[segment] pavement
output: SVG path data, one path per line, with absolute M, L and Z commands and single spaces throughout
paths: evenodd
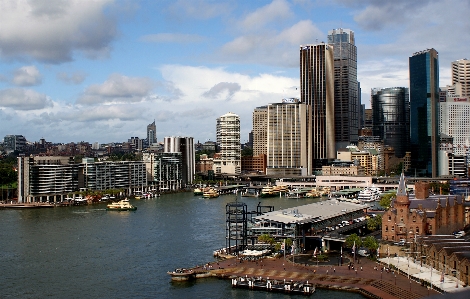
M 266 258 L 255 261 L 250 261 L 233 258 L 209 263 L 192 269 L 200 272 L 209 269 L 213 276 L 224 278 L 235 276 L 261 277 L 279 280 L 308 281 L 315 284 L 317 288 L 339 289 L 349 291 L 359 291 L 371 298 L 395 299 L 393 298 L 406 299 L 423 298 L 429 296 L 440 294 L 440 292 L 422 285 L 419 280 L 408 279 L 408 275 L 403 275 L 404 271 L 384 271 L 384 266 L 388 268 L 388 261 L 375 262 L 367 258 L 360 258 L 351 266 L 347 263 L 340 265 L 334 263 L 326 264 L 318 263 L 312 259 L 312 253 L 299 255 L 277 258 Z M 421 275 L 423 279 L 427 277 L 424 269 L 414 270 L 410 267 L 410 275 Z M 402 258 L 395 261 L 397 266 L 408 265 Z M 434 271 L 433 278 L 438 275 Z M 460 290 L 468 289 L 460 286 Z M 349 256 L 351 262 L 353 257 Z

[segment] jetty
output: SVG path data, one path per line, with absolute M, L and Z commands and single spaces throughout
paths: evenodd
M 235 256 L 229 259 L 219 260 L 189 269 L 188 270 L 198 273 L 204 272 L 204 277 L 213 277 L 230 280 L 233 287 L 249 287 L 249 281 L 258 281 L 258 285 L 253 282 L 253 290 L 268 290 L 266 281 L 287 282 L 293 286 L 307 283 L 316 289 L 330 289 L 360 293 L 369 298 L 398 299 L 416 299 L 439 294 L 435 289 L 431 289 L 417 281 L 411 280 L 397 271 L 388 268 L 384 269 L 385 265 L 362 257 L 353 264 L 331 265 L 324 265 L 313 262 L 304 263 L 311 254 L 301 255 L 289 256 L 285 258 L 264 258 L 256 260 L 242 260 Z M 196 274 L 190 279 L 197 279 Z M 243 284 L 240 278 L 244 278 Z M 174 275 L 170 275 L 174 280 Z M 301 263 L 294 261 L 302 261 Z

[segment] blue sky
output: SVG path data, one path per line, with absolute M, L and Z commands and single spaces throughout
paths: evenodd
M 134 136 L 146 138 L 146 125 L 156 120 L 158 141 L 162 141 L 164 136 L 189 136 L 198 141 L 215 140 L 216 118 L 230 111 L 241 116 L 242 142 L 247 141 L 252 125 L 252 112 L 255 107 L 277 102 L 286 97 L 298 97 L 299 75 L 299 45 L 326 41 L 328 30 L 344 28 L 354 30 L 358 55 L 358 79 L 361 83 L 363 103 L 370 108 L 370 89 L 376 87 L 408 86 L 408 58 L 415 52 L 434 47 L 439 52 L 440 86 L 451 85 L 450 62 L 470 56 L 470 2 L 461 0 L 422 0 L 418 1 L 346 0 L 317 1 L 313 0 L 234 1 L 184 0 L 174 1 L 52 0 L 46 1 L 0 0 L 0 138 L 10 134 L 22 134 L 30 141 L 37 141 L 41 138 L 54 142 L 122 142 Z

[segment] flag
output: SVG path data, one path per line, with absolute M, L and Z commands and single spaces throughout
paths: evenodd
M 389 256 L 389 247 L 387 245 L 387 256 Z
M 352 248 L 352 251 L 355 252 L 355 240 Z
M 341 254 L 341 258 L 342 256 L 342 246 L 340 250 Z
M 317 251 L 317 246 L 314 251 L 313 256 L 316 257 Z
M 381 247 L 377 248 L 377 258 L 381 257 L 380 256 L 379 252 L 380 248 Z

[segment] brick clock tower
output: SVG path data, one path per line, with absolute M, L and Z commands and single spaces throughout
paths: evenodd
M 411 241 L 415 236 L 424 234 L 426 226 L 426 213 L 421 208 L 410 211 L 410 206 L 411 202 L 406 187 L 404 174 L 402 172 L 400 179 L 396 195 L 396 198 L 393 203 L 393 207 L 388 210 L 383 216 L 382 221 L 382 236 L 384 240 L 393 241 L 401 241 L 399 240 Z M 425 186 L 423 186 L 422 190 L 416 190 L 415 194 L 426 192 Z

